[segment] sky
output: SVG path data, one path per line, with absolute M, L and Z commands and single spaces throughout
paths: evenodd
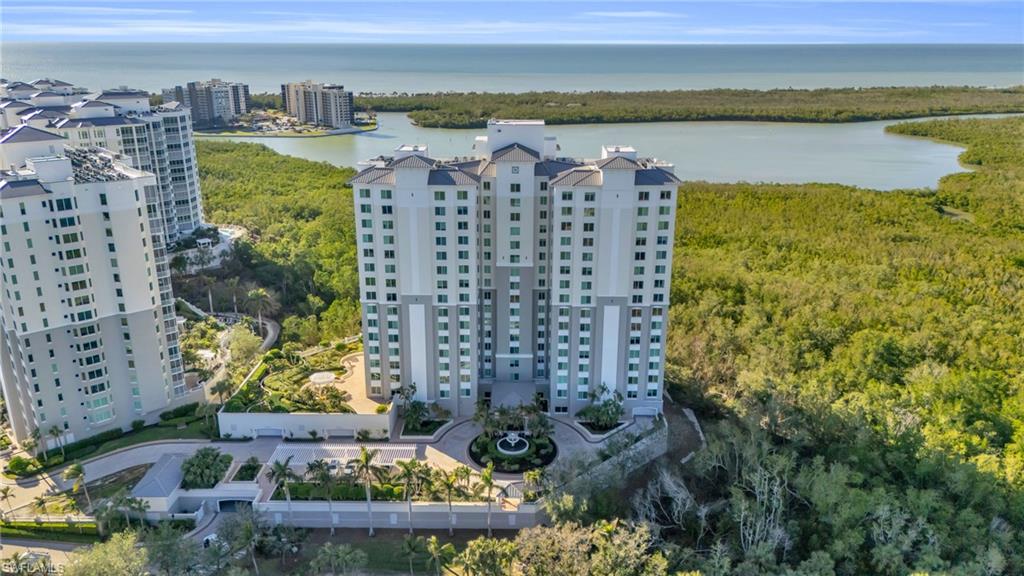
M 1024 0 L 928 0 L 892 1 L 804 0 L 604 1 L 422 0 L 360 2 L 344 0 L 295 1 L 283 0 L 0 0 L 0 40 L 7 41 L 99 41 L 351 43 L 635 43 L 783 44 L 792 43 L 1024 43 Z

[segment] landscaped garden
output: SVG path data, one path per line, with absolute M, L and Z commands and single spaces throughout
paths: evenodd
M 161 413 L 159 423 L 147 425 L 141 419 L 132 422 L 132 430 L 126 432 L 117 428 L 77 441 L 63 444 L 45 451 L 38 451 L 40 447 L 41 433 L 23 443 L 22 448 L 32 456 L 28 457 L 20 455 L 12 457 L 2 473 L 8 478 L 27 477 L 56 468 L 66 463 L 97 456 L 122 448 L 146 442 L 169 439 L 204 439 L 217 437 L 211 405 L 191 403 Z
M 536 403 L 514 407 L 503 406 L 492 410 L 483 402 L 479 402 L 473 419 L 483 428 L 483 433 L 473 440 L 470 446 L 469 453 L 474 462 L 482 466 L 493 465 L 495 471 L 509 473 L 519 473 L 547 466 L 557 457 L 557 448 L 550 436 L 553 432 L 553 426 L 544 413 Z
M 600 435 L 612 431 L 625 423 L 621 421 L 624 411 L 620 392 L 609 393 L 606 387 L 602 385 L 599 390 L 591 391 L 590 396 L 591 404 L 577 412 L 576 416 L 578 423 L 592 433 Z
M 257 457 L 252 456 L 241 465 L 236 472 L 233 478 L 234 481 L 255 481 L 262 466 L 262 464 Z
M 413 385 L 403 386 L 397 394 L 402 407 L 401 414 L 404 422 L 401 435 L 412 436 L 430 436 L 452 419 L 449 411 L 437 404 L 428 404 L 422 401 L 413 399 L 417 387 Z
M 182 464 L 183 479 L 180 487 L 185 490 L 196 489 L 210 489 L 223 479 L 232 462 L 232 456 L 228 454 L 223 454 L 216 448 L 207 446 L 199 449 L 194 455 L 185 460 Z
M 310 354 L 273 350 L 264 355 L 261 363 L 233 397 L 225 405 L 225 412 L 295 412 L 348 413 L 355 412 L 348 403 L 351 399 L 350 395 L 336 386 L 334 381 L 348 372 L 341 362 L 344 357 L 359 349 L 357 344 L 343 344 L 332 347 L 327 347 Z

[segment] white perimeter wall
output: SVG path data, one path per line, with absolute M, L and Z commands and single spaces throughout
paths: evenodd
M 291 508 L 293 521 L 289 521 L 288 507 L 286 501 L 269 501 L 257 503 L 257 509 L 275 524 L 285 523 L 303 527 L 331 527 L 331 518 L 326 501 L 293 501 Z M 543 522 L 547 519 L 537 504 L 522 504 L 514 508 L 510 506 L 503 510 L 497 503 L 493 501 L 491 523 L 493 529 L 516 529 L 534 526 Z M 447 529 L 449 521 L 447 503 L 413 502 L 413 527 L 423 529 Z M 408 506 L 405 502 L 374 502 L 372 506 L 374 528 L 409 528 Z M 455 529 L 481 529 L 487 526 L 487 503 L 452 503 Z M 369 520 L 365 502 L 334 502 L 333 507 L 335 527 L 363 528 L 368 526 Z
M 398 412 L 393 409 L 384 414 L 350 414 L 292 413 L 235 413 L 221 412 L 217 414 L 222 438 L 228 434 L 233 438 L 256 437 L 259 430 L 265 436 L 273 436 L 303 438 L 310 438 L 309 432 L 315 429 L 320 437 L 338 435 L 341 430 L 347 435 L 352 435 L 359 429 L 368 429 L 373 437 L 379 436 L 384 430 L 389 436 Z M 279 430 L 281 434 L 268 434 L 269 430 Z

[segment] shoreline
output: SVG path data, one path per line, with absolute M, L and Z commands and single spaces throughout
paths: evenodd
M 373 127 L 364 129 L 356 127 L 336 129 L 331 130 L 324 133 L 312 134 L 307 134 L 295 133 L 291 134 L 273 133 L 249 133 L 227 132 L 218 133 L 195 131 L 193 133 L 196 137 L 205 138 L 285 138 L 289 139 L 316 138 L 363 133 L 376 131 L 380 125 L 374 125 Z

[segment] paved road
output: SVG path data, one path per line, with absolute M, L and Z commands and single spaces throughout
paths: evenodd
M 64 565 L 68 563 L 71 552 L 85 545 L 74 543 L 4 538 L 0 545 L 0 558 L 9 558 L 15 554 L 21 554 L 31 552 L 49 554 L 51 561 L 54 565 Z M 1 567 L 6 570 L 6 565 Z

